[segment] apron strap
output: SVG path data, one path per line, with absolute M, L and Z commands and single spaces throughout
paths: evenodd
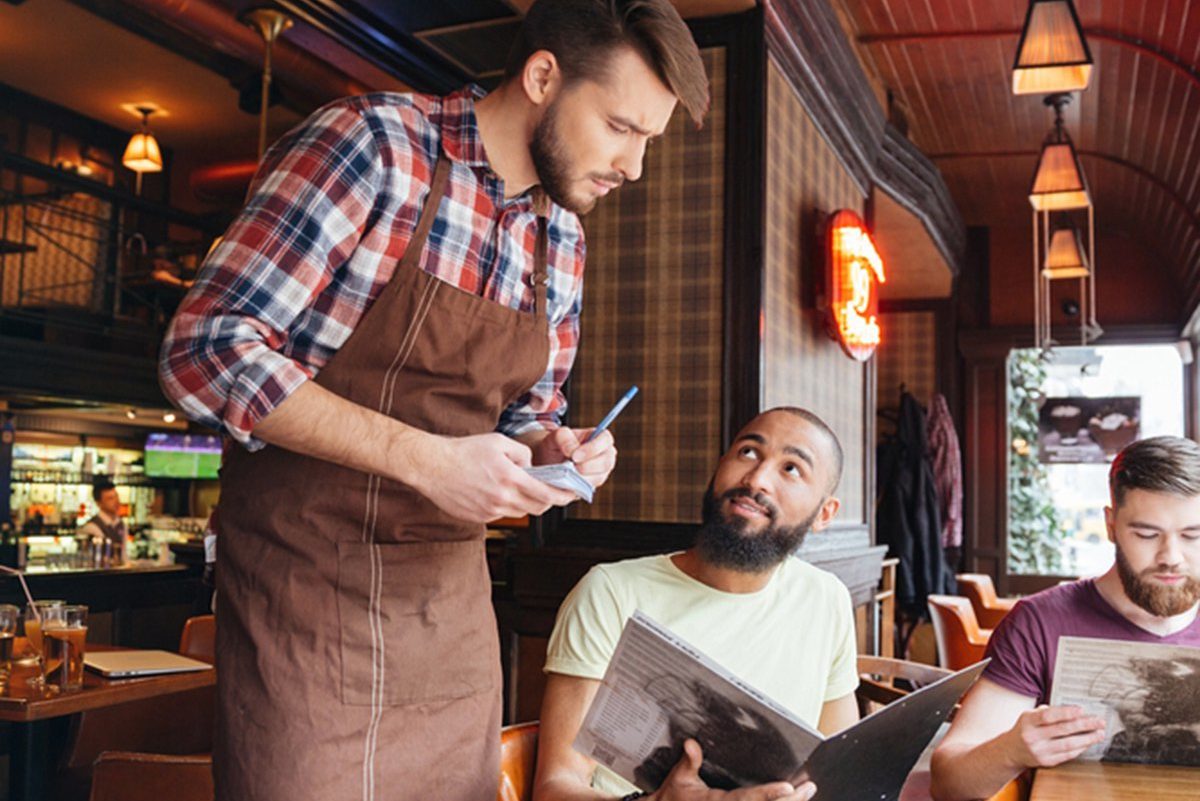
M 441 201 L 449 184 L 451 163 L 442 153 L 438 158 L 430 184 L 430 191 L 422 209 L 417 224 L 400 261 L 400 267 L 419 269 L 421 256 L 429 233 L 436 218 Z M 535 295 L 535 315 L 540 318 L 547 315 L 547 288 L 549 283 L 548 260 L 548 219 L 543 209 L 548 206 L 548 198 L 544 198 L 538 211 L 537 222 L 538 227 L 534 258 L 534 270 L 530 279 Z M 539 206 L 535 199 L 535 207 Z
M 428 234 L 436 218 L 439 207 L 449 183 L 451 163 L 444 155 L 439 155 L 430 184 L 430 191 L 422 209 L 417 224 L 400 261 L 400 266 L 416 269 L 420 269 L 420 260 Z
M 535 249 L 535 255 L 534 272 L 532 278 L 535 295 L 535 315 L 539 318 L 545 317 L 547 313 L 547 289 L 550 280 L 548 270 L 548 219 L 540 214 L 537 219 L 538 228 Z

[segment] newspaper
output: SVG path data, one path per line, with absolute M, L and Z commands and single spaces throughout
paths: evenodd
M 1086 751 L 1079 759 L 1200 766 L 1200 648 L 1184 646 L 1063 636 L 1059 638 L 1050 705 L 1077 705 L 1106 722 L 1105 740 Z
M 982 663 L 908 695 L 905 702 L 891 705 L 828 740 L 790 712 L 639 611 L 628 621 L 573 747 L 648 792 L 656 790 L 681 757 L 684 739 L 697 739 L 705 755 L 699 776 L 712 788 L 728 790 L 776 781 L 800 782 L 811 778 L 818 783 L 818 798 L 847 798 L 845 784 L 850 780 L 871 799 L 895 798 L 914 763 L 953 705 L 982 669 Z M 918 701 L 918 696 L 946 684 L 940 691 Z M 859 772 L 851 764 L 860 761 L 867 765 Z
M 593 500 L 594 488 L 589 481 L 580 474 L 574 463 L 568 461 L 563 463 L 524 468 L 529 475 L 554 487 L 573 492 L 580 498 L 589 503 Z

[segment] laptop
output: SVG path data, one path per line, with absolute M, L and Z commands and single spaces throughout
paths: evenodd
M 212 669 L 212 665 L 171 652 L 159 650 L 129 650 L 127 651 L 107 651 L 87 652 L 84 657 L 85 666 L 107 678 L 127 678 Z

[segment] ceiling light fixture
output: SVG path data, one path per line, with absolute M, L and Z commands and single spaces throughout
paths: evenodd
M 143 174 L 149 172 L 160 172 L 163 168 L 163 158 L 158 142 L 149 130 L 148 119 L 157 109 L 147 106 L 140 106 L 136 109 L 142 114 L 142 122 L 140 131 L 134 134 L 127 146 L 122 159 L 123 165 L 137 174 L 135 193 L 140 195 Z
M 176 414 L 172 412 L 168 412 L 163 414 L 162 418 L 165 423 L 171 424 L 176 422 L 177 418 Z
M 1044 103 L 1055 110 L 1054 127 L 1044 141 L 1032 182 L 1029 198 L 1032 209 L 1035 348 L 1048 349 L 1055 345 L 1051 314 L 1051 281 L 1076 279 L 1080 281 L 1080 345 L 1086 345 L 1098 338 L 1103 332 L 1096 318 L 1095 273 L 1095 238 L 1094 207 L 1077 154 L 1063 123 L 1063 109 L 1070 101 L 1070 95 L 1060 93 L 1046 97 Z M 1063 218 L 1086 209 L 1086 249 L 1078 228 Z
M 1012 70 L 1012 93 L 1018 95 L 1081 91 L 1089 86 L 1093 62 L 1075 7 L 1072 0 L 1031 0 L 1026 16 Z
M 1091 200 L 1086 181 L 1072 141 L 1063 124 L 1063 110 L 1071 101 L 1070 95 L 1061 93 L 1048 96 L 1044 101 L 1045 105 L 1054 109 L 1055 117 L 1054 127 L 1045 137 L 1030 188 L 1029 201 L 1035 210 L 1048 211 L 1078 209 L 1090 206 Z
M 273 46 L 279 35 L 292 26 L 292 20 L 281 10 L 269 7 L 247 9 L 240 17 L 241 21 L 255 29 L 263 40 L 265 48 L 262 81 L 258 151 L 258 158 L 260 162 L 265 152 L 267 136 L 267 117 L 270 99 L 272 54 Z

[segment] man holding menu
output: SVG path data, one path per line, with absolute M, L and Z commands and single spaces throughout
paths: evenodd
M 562 386 L 572 364 L 578 335 L 584 249 L 579 215 L 622 182 L 640 177 L 646 143 L 663 132 L 679 101 L 698 124 L 708 105 L 707 77 L 690 32 L 667 0 L 540 0 L 526 14 L 501 86 L 486 96 L 475 86 L 444 97 L 374 93 L 329 104 L 271 148 L 255 180 L 248 204 L 211 255 L 164 341 L 160 372 L 164 390 L 185 413 L 237 439 L 223 467 L 217 604 L 220 722 L 214 757 L 217 797 L 229 801 L 291 801 L 298 798 L 491 800 L 497 783 L 500 709 L 498 647 L 483 545 L 485 520 L 542 512 L 575 496 L 529 477 L 521 468 L 571 459 L 594 486 L 603 483 L 616 461 L 611 433 L 579 445 L 589 431 L 561 428 Z
M 639 610 L 825 735 L 839 731 L 859 719 L 854 691 L 858 684 L 853 616 L 849 592 L 835 576 L 791 556 L 809 531 L 820 532 L 832 522 L 841 504 L 835 495 L 844 456 L 835 434 L 815 414 L 799 408 L 781 407 L 760 414 L 746 425 L 721 459 L 703 499 L 702 520 L 694 546 L 685 551 L 596 566 L 574 588 L 560 609 L 548 648 L 545 669 L 548 675 L 540 722 L 534 801 L 597 801 L 645 796 L 614 772 L 575 751 L 572 746 L 627 620 Z M 813 784 L 770 783 L 727 793 L 708 788 L 699 773 L 705 749 L 737 750 L 734 726 L 711 725 L 689 730 L 692 740 L 653 798 L 659 801 L 730 798 L 740 801 L 807 801 L 815 791 Z
M 1024 770 L 1066 763 L 1105 739 L 1104 721 L 1075 706 L 1049 706 L 1060 637 L 1067 636 L 1200 647 L 1200 445 L 1181 437 L 1156 437 L 1132 443 L 1114 458 L 1109 475 L 1111 505 L 1104 510 L 1109 537 L 1115 546 L 1115 564 L 1103 576 L 1063 584 L 1021 600 L 993 632 L 986 653 L 991 659 L 978 684 L 967 694 L 953 724 L 933 756 L 931 766 L 932 796 L 939 801 L 962 801 L 990 796 Z

